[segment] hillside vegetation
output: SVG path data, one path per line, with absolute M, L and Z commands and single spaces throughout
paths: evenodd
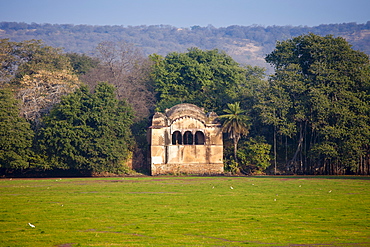
M 315 27 L 301 26 L 240 26 L 236 25 L 225 27 L 216 28 L 211 25 L 206 27 L 194 26 L 190 28 L 180 28 L 168 25 L 116 26 L 102 26 L 59 24 L 31 24 L 11 22 L 0 22 L 0 38 L 7 38 L 17 42 L 34 39 L 41 39 L 48 45 L 55 47 L 61 47 L 67 52 L 73 52 L 91 54 L 100 42 L 107 41 L 117 42 L 122 41 L 132 43 L 141 48 L 145 55 L 153 54 L 166 55 L 171 52 L 185 52 L 188 48 L 197 47 L 204 50 L 217 49 L 224 51 L 239 63 L 270 68 L 264 61 L 264 56 L 273 50 L 277 42 L 301 35 L 311 33 L 323 36 L 330 34 L 343 37 L 352 45 L 354 50 L 360 50 L 370 55 L 370 20 L 365 24 L 350 23 L 321 25 Z

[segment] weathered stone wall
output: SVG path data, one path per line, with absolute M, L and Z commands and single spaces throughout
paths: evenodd
M 177 174 L 181 173 L 192 174 L 223 174 L 223 150 L 222 135 L 216 113 L 212 113 L 207 116 L 201 108 L 191 104 L 181 104 L 175 106 L 163 113 L 157 113 L 153 116 L 152 125 L 149 130 L 151 159 L 151 175 L 168 174 Z
M 176 175 L 180 174 L 199 175 L 216 175 L 223 174 L 224 170 L 223 165 L 217 164 L 187 164 L 181 163 L 179 164 L 156 164 L 152 166 L 152 175 L 156 175 L 171 174 Z

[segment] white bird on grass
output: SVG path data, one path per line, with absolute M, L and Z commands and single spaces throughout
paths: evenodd
M 28 223 L 29 226 L 33 228 L 35 228 L 35 225 L 34 225 L 30 223 Z
M 230 189 L 234 189 L 231 185 L 230 188 Z

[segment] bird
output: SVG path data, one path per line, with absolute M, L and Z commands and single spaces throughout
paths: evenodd
M 33 228 L 35 228 L 35 225 L 34 225 L 30 223 L 28 223 L 29 226 Z
M 231 185 L 230 188 L 230 189 L 234 189 Z
M 331 193 L 333 191 L 331 190 L 328 192 Z

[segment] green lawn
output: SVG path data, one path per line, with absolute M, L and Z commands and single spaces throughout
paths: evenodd
M 0 246 L 190 246 L 334 246 L 370 246 L 370 177 L 169 177 L 130 177 L 128 178 L 74 178 L 25 180 L 17 179 L 0 179 Z M 35 225 L 34 229 L 28 223 Z

